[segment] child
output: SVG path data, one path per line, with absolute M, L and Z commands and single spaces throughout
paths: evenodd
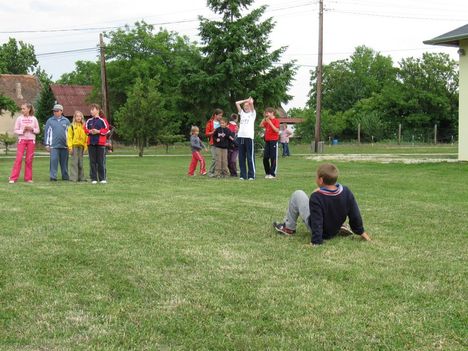
M 22 165 L 22 160 L 24 152 L 26 149 L 24 181 L 28 183 L 32 183 L 32 166 L 35 148 L 35 142 L 36 136 L 39 132 L 39 125 L 34 113 L 34 109 L 31 103 L 25 103 L 21 105 L 21 111 L 22 115 L 18 116 L 15 123 L 14 133 L 18 135 L 17 151 L 16 158 L 9 179 L 9 183 L 12 184 L 16 182 L 19 177 Z
M 241 181 L 246 179 L 255 180 L 255 165 L 254 142 L 254 125 L 256 117 L 256 112 L 254 108 L 254 101 L 250 96 L 248 99 L 237 101 L 236 105 L 240 118 L 240 122 L 237 141 L 238 141 L 240 177 Z M 246 171 L 248 166 L 248 172 Z
M 229 170 L 227 164 L 227 151 L 230 142 L 234 140 L 232 133 L 227 127 L 227 123 L 225 119 L 220 119 L 220 127 L 215 130 L 213 134 L 214 145 L 216 148 L 216 162 L 215 175 L 218 177 L 224 177 L 229 174 Z
M 205 160 L 201 154 L 201 150 L 206 149 L 204 145 L 201 141 L 199 137 L 199 128 L 196 126 L 192 126 L 191 131 L 191 138 L 190 138 L 192 154 L 192 159 L 189 168 L 188 175 L 193 177 L 197 166 L 197 163 L 200 162 L 200 175 L 206 175 L 207 173 L 205 167 Z
M 208 176 L 213 177 L 215 172 L 216 162 L 216 147 L 214 146 L 213 135 L 214 131 L 220 126 L 220 120 L 223 116 L 224 111 L 219 108 L 215 109 L 213 114 L 209 121 L 206 124 L 205 130 L 205 134 L 209 139 L 210 148 L 212 157 L 212 162 L 208 171 Z
M 72 163 L 70 167 L 70 181 L 85 181 L 84 171 L 83 166 L 83 154 L 88 150 L 87 143 L 87 136 L 84 129 L 84 118 L 82 112 L 76 110 L 73 117 L 72 123 L 68 129 L 67 134 L 67 144 L 69 152 L 72 157 Z
M 322 164 L 317 168 L 316 183 L 319 188 L 312 193 L 309 199 L 303 190 L 298 190 L 293 193 L 290 199 L 288 209 L 283 223 L 274 222 L 273 225 L 278 232 L 285 235 L 291 235 L 295 233 L 296 226 L 298 215 L 302 218 L 307 227 L 312 232 L 311 245 L 321 245 L 324 239 L 330 239 L 337 235 L 350 235 L 354 233 L 361 236 L 365 240 L 370 241 L 371 239 L 365 231 L 359 209 L 353 194 L 347 187 L 337 183 L 338 175 L 338 170 L 334 164 Z M 351 230 L 343 224 L 348 216 Z
M 90 111 L 92 117 L 87 120 L 84 128 L 85 132 L 88 136 L 88 151 L 90 163 L 90 176 L 92 184 L 96 184 L 98 180 L 103 184 L 107 183 L 106 177 L 105 160 L 105 149 L 107 134 L 109 130 L 109 126 L 107 120 L 99 116 L 100 106 L 96 104 L 91 104 Z
M 234 139 L 230 144 L 228 150 L 228 166 L 231 177 L 237 177 L 237 160 L 238 154 L 237 133 L 238 129 L 237 125 L 238 115 L 236 114 L 231 114 L 230 119 L 228 126 L 229 130 L 232 132 Z
M 286 123 L 281 124 L 280 135 L 280 142 L 282 145 L 282 157 L 285 157 L 290 156 L 289 145 L 289 139 L 292 134 L 293 134 Z
M 269 107 L 265 109 L 265 118 L 261 121 L 260 126 L 266 130 L 264 135 L 265 141 L 265 145 L 263 158 L 263 162 L 266 176 L 264 177 L 267 179 L 275 179 L 277 171 L 278 147 L 279 131 L 280 123 L 278 119 L 274 116 L 275 111 L 273 108 Z

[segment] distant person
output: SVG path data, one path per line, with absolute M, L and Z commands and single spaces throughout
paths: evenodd
M 190 143 L 191 143 L 192 158 L 189 167 L 188 175 L 193 177 L 198 163 L 200 163 L 200 175 L 207 175 L 206 169 L 206 165 L 205 160 L 201 153 L 201 150 L 206 148 L 199 137 L 199 128 L 196 126 L 192 126 L 191 131 Z
M 88 145 L 88 150 L 90 165 L 90 176 L 92 184 L 96 184 L 98 181 L 103 184 L 107 184 L 107 179 L 105 159 L 106 145 L 106 141 L 109 130 L 109 125 L 106 119 L 100 116 L 99 114 L 101 110 L 100 106 L 96 104 L 91 104 L 90 107 L 91 118 L 86 121 L 84 130 L 88 137 L 87 143 Z
M 216 159 L 216 147 L 214 146 L 213 135 L 214 131 L 220 126 L 220 120 L 223 116 L 224 111 L 219 108 L 215 109 L 211 118 L 206 124 L 205 130 L 205 134 L 209 141 L 212 160 L 210 167 L 208 171 L 208 176 L 213 177 L 215 173 Z
M 263 161 L 266 179 L 272 179 L 276 178 L 277 172 L 278 149 L 278 145 L 280 122 L 275 116 L 275 111 L 272 107 L 265 108 L 264 119 L 260 122 L 260 127 L 265 129 L 264 137 L 265 141 L 265 144 L 263 157 Z
M 88 148 L 87 143 L 87 136 L 84 127 L 85 122 L 84 117 L 81 111 L 75 111 L 72 122 L 68 129 L 67 136 L 67 142 L 69 153 L 72 158 L 72 162 L 70 168 L 70 181 L 86 181 L 84 173 L 83 160 L 83 155 L 87 152 Z
M 16 118 L 14 132 L 18 137 L 16 157 L 9 179 L 9 183 L 14 183 L 18 180 L 21 170 L 24 152 L 26 151 L 24 177 L 24 181 L 28 183 L 33 183 L 32 176 L 33 174 L 32 169 L 35 147 L 36 134 L 40 132 L 38 122 L 34 114 L 34 109 L 31 103 L 25 103 L 21 105 L 21 115 Z
M 62 115 L 63 111 L 63 106 L 59 104 L 55 104 L 53 108 L 53 116 L 47 120 L 44 133 L 45 137 L 45 142 L 44 142 L 46 149 L 50 154 L 50 181 L 57 181 L 58 164 L 60 163 L 60 165 L 62 180 L 69 180 L 68 167 L 68 158 L 69 158 L 67 142 L 67 131 L 70 124 L 69 120 Z
M 365 240 L 370 241 L 370 238 L 364 229 L 363 223 L 358 205 L 351 190 L 345 186 L 337 183 L 338 176 L 339 172 L 335 165 L 326 163 L 318 167 L 315 181 L 319 188 L 314 191 L 309 198 L 304 191 L 298 190 L 293 193 L 289 201 L 289 205 L 283 223 L 274 222 L 273 225 L 275 230 L 284 235 L 293 235 L 296 231 L 297 219 L 300 216 L 311 233 L 311 245 L 321 245 L 323 240 L 330 239 L 337 235 L 350 235 L 354 233 L 361 236 Z M 350 228 L 344 223 L 348 217 Z
M 216 161 L 215 176 L 224 178 L 229 175 L 228 160 L 228 148 L 230 144 L 234 139 L 234 134 L 227 127 L 227 121 L 224 119 L 220 119 L 220 127 L 217 128 L 213 134 L 214 145 L 216 148 Z
M 289 143 L 289 139 L 292 135 L 293 133 L 286 123 L 281 124 L 280 133 L 280 142 L 282 146 L 282 157 L 286 157 L 290 156 Z
M 228 127 L 233 134 L 234 138 L 230 143 L 228 150 L 228 166 L 231 177 L 237 177 L 238 175 L 237 170 L 238 148 L 237 136 L 238 128 L 237 124 L 238 118 L 238 114 L 231 114 L 229 123 Z
M 255 168 L 255 162 L 254 139 L 255 134 L 254 129 L 254 125 L 256 117 L 256 112 L 254 106 L 254 101 L 250 96 L 248 99 L 237 101 L 236 104 L 240 119 L 237 142 L 238 140 L 240 179 L 243 180 L 247 179 L 250 180 L 254 180 L 256 175 Z

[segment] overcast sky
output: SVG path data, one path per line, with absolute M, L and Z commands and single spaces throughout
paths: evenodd
M 206 0 L 63 0 L 18 0 L 14 2 L 0 1 L 0 43 L 5 43 L 11 37 L 33 44 L 41 67 L 56 79 L 62 74 L 73 70 L 75 60 L 96 60 L 96 48 L 100 32 L 142 20 L 188 36 L 194 41 L 198 41 L 198 16 L 202 15 L 208 18 L 216 17 L 206 6 Z M 423 52 L 445 52 L 458 61 L 457 49 L 424 45 L 422 41 L 438 36 L 468 23 L 468 0 L 324 0 L 324 64 L 349 57 L 357 45 L 365 45 L 393 58 L 395 64 L 404 57 L 421 57 Z M 286 107 L 303 107 L 308 97 L 310 71 L 317 63 L 318 33 L 318 0 L 256 0 L 252 8 L 265 4 L 269 6 L 264 16 L 274 18 L 276 26 L 271 35 L 272 48 L 287 46 L 282 62 L 295 59 L 300 67 L 289 93 L 295 97 Z M 77 29 L 79 31 L 51 31 Z

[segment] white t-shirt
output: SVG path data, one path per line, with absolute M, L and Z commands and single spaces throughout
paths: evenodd
M 238 137 L 254 139 L 254 125 L 256 117 L 256 111 L 254 110 L 252 111 L 247 113 L 243 111 L 240 112 L 239 117 L 240 115 L 240 120 L 238 132 Z

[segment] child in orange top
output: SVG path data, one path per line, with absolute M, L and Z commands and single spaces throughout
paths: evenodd
M 14 164 L 9 180 L 10 184 L 15 183 L 19 177 L 21 169 L 24 151 L 26 150 L 25 164 L 24 181 L 30 183 L 32 182 L 32 166 L 35 148 L 35 140 L 36 136 L 39 132 L 39 125 L 34 113 L 34 109 L 31 103 L 26 103 L 21 106 L 22 114 L 16 119 L 14 132 L 18 135 L 17 152 Z
M 83 161 L 83 155 L 87 150 L 87 136 L 84 129 L 84 119 L 83 115 L 81 111 L 75 111 L 72 122 L 68 129 L 67 134 L 67 144 L 69 152 L 72 157 L 72 162 L 70 168 L 70 181 L 86 181 L 84 174 Z

